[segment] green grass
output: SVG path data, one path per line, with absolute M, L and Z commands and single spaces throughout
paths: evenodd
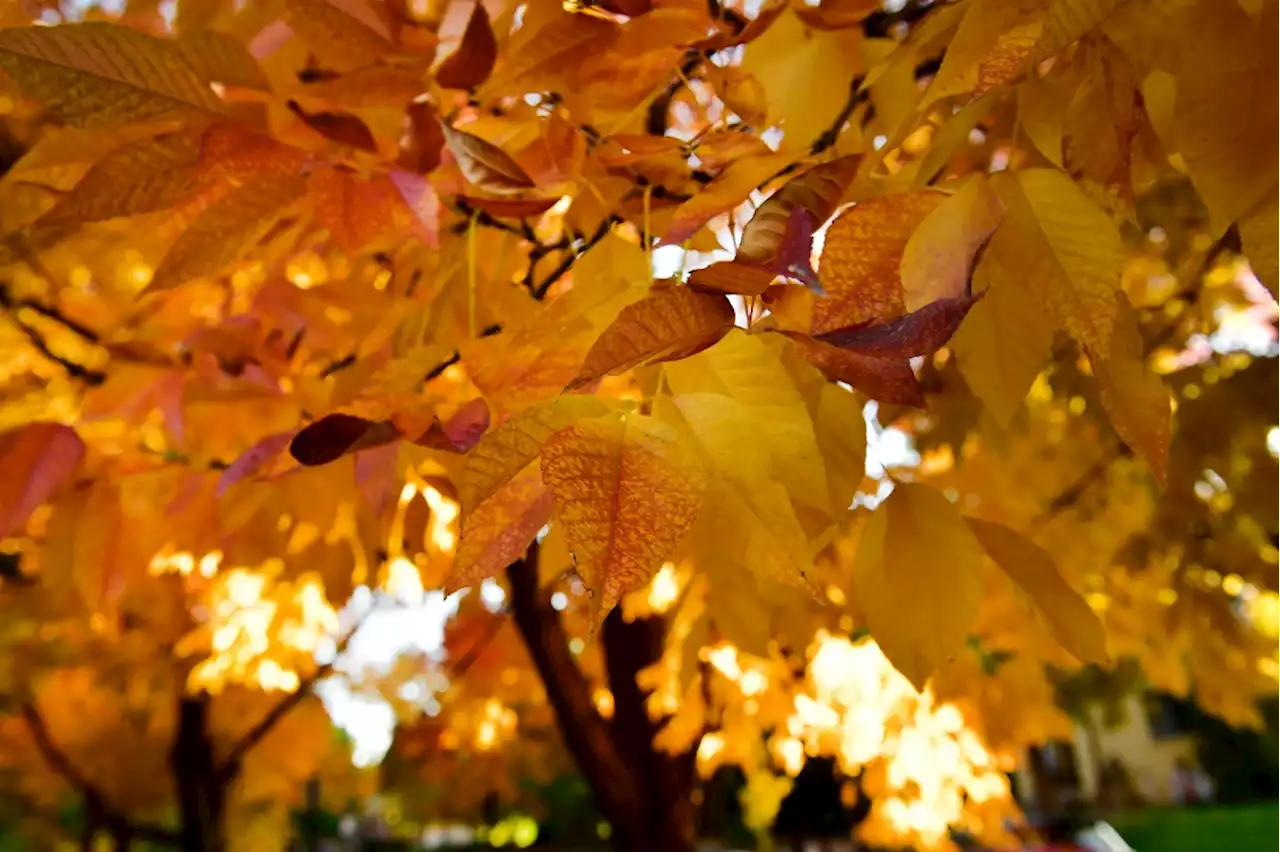
M 1108 819 L 1125 840 L 1138 852 L 1217 852 L 1224 849 L 1233 852 L 1277 852 L 1277 834 L 1280 829 L 1280 809 L 1273 804 L 1150 810 L 1117 815 Z

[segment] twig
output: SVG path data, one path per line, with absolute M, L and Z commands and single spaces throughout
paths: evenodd
M 848 95 L 845 103 L 826 130 L 815 139 L 810 149 L 810 155 L 819 155 L 834 146 L 845 125 L 856 109 L 858 105 L 869 98 L 869 92 L 862 90 L 862 84 L 866 75 L 855 75 L 850 82 Z
M 466 673 L 477 661 L 507 623 L 506 612 L 493 613 L 486 626 L 485 631 L 457 661 L 446 667 L 446 673 L 451 681 L 456 681 L 462 678 Z
M 533 298 L 540 301 L 544 298 L 551 287 L 565 274 L 570 270 L 575 262 L 584 254 L 607 236 L 613 225 L 621 220 L 615 216 L 610 216 L 604 220 L 593 235 L 579 248 L 573 250 L 541 281 L 530 289 Z
M 261 720 L 233 745 L 218 772 L 219 780 L 227 785 L 240 774 L 244 759 L 248 752 L 261 742 L 288 713 L 300 704 L 311 694 L 316 683 L 329 675 L 363 622 L 356 623 L 338 642 L 332 659 L 321 665 L 310 675 L 302 680 L 297 689 L 284 696 Z
M 85 799 L 86 809 L 102 814 L 109 826 L 133 836 L 161 843 L 175 844 L 179 838 L 176 833 L 148 823 L 134 823 L 111 808 L 101 790 L 84 776 L 67 755 L 55 743 L 38 709 L 33 702 L 27 701 L 21 705 L 21 714 L 27 724 L 36 747 L 42 757 L 54 772 L 61 777 Z
M 92 386 L 102 385 L 106 380 L 106 374 L 100 371 L 89 368 L 53 352 L 39 331 L 20 320 L 16 315 L 10 313 L 9 318 L 24 334 L 32 345 L 45 357 L 61 366 L 71 377 Z

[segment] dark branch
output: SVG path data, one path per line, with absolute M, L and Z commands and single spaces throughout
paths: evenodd
M 689 77 L 698 67 L 704 59 L 703 53 L 691 52 L 686 57 L 680 68 L 680 73 L 664 92 L 650 104 L 646 118 L 646 131 L 649 135 L 662 136 L 666 134 L 669 110 L 672 102 Z
M 866 100 L 869 96 L 869 92 L 861 89 L 865 75 L 856 75 L 851 80 L 846 102 L 826 130 L 815 139 L 810 150 L 811 155 L 821 154 L 835 145 L 844 127 L 859 104 Z
M 316 684 L 332 672 L 337 661 L 349 644 L 362 622 L 357 622 L 339 641 L 331 660 L 321 665 L 309 676 L 301 681 L 297 689 L 283 697 L 261 720 L 233 745 L 218 772 L 219 780 L 225 784 L 231 783 L 240 773 L 245 756 L 266 737 L 285 716 L 304 701 L 312 692 Z
M 583 254 L 606 237 L 614 224 L 621 221 L 617 216 L 610 216 L 604 220 L 593 235 L 580 247 L 572 249 L 549 274 L 538 283 L 531 287 L 531 295 L 537 300 L 542 301 L 550 289 L 559 279 L 571 269 L 573 265 Z
M 100 814 L 109 827 L 118 832 L 163 844 L 176 844 L 178 837 L 176 833 L 151 824 L 132 822 L 111 808 L 101 790 L 84 776 L 65 753 L 57 746 L 36 706 L 31 702 L 24 702 L 21 707 L 21 713 L 29 729 L 37 749 L 51 769 L 84 798 L 86 810 Z
M 628 825 L 643 808 L 644 799 L 634 773 L 619 752 L 607 722 L 599 714 L 592 699 L 590 687 L 569 650 L 568 639 L 558 613 L 551 604 L 549 595 L 540 587 L 537 568 L 538 547 L 535 542 L 526 552 L 523 558 L 508 567 L 507 572 L 511 594 L 509 606 L 555 710 L 562 737 L 593 790 L 600 798 L 598 803 L 604 816 L 617 828 Z

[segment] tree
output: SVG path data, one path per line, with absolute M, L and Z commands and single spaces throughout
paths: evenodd
M 253 779 L 307 777 L 317 752 L 249 770 L 324 674 L 314 652 L 339 638 L 335 612 L 362 585 L 405 598 L 497 580 L 506 605 L 492 614 L 467 595 L 452 631 L 454 681 L 420 738 L 423 772 L 501 774 L 513 758 L 554 770 L 576 762 L 619 850 L 693 847 L 698 779 L 727 764 L 744 769 L 743 821 L 764 833 L 808 756 L 830 756 L 872 804 L 859 829 L 870 841 L 944 847 L 953 828 L 995 837 L 1012 808 L 1005 776 L 1024 747 L 1066 730 L 1047 671 L 1133 659 L 1151 682 L 1235 724 L 1258 724 L 1255 696 L 1275 689 L 1276 544 L 1276 72 L 1274 0 L 967 0 L 951 3 L 649 3 L 180 0 L 175 9 L 130 1 L 119 15 L 57 2 L 6 7 L 0 40 L 9 169 L 0 185 L 3 377 L 0 532 L 16 560 L 3 580 L 5 720 L 84 801 L 91 826 L 213 852 L 244 836 L 228 803 Z M 77 761 L 44 720 L 91 692 Z M 476 806 L 499 785 L 455 784 L 432 791 L 430 808 Z M 135 786 L 119 773 L 128 726 L 152 772 Z

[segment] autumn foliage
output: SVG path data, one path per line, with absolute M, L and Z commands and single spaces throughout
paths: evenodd
M 394 698 L 404 725 L 386 782 L 411 820 L 476 813 L 485 798 L 521 799 L 514 778 L 578 767 L 619 850 L 692 849 L 698 781 L 729 764 L 745 771 L 745 822 L 764 833 L 806 758 L 826 754 L 873 807 L 860 831 L 871 842 L 946 849 L 953 828 L 998 841 L 1014 810 L 1006 777 L 1028 745 L 1071 732 L 1052 684 L 1084 665 L 1137 661 L 1150 686 L 1194 698 L 1233 725 L 1259 724 L 1255 698 L 1276 689 L 1276 415 L 1277 4 L 1272 0 L 1003 0 L 911 1 L 557 0 L 189 0 L 128 3 L 116 14 L 72 2 L 8 3 L 0 11 L 0 104 L 6 172 L 0 183 L 0 636 L 0 761 L 2 793 L 24 804 L 32 832 L 55 831 L 59 804 L 75 799 L 86 832 L 198 851 L 278 848 L 305 780 L 322 774 L 335 802 L 363 791 L 312 689 L 361 625 L 338 615 L 361 586 L 403 603 L 465 588 L 440 661 L 401 665 L 371 687 Z M 488 609 L 473 591 L 486 580 L 502 587 L 504 604 Z M 396 690 L 413 679 L 432 684 L 415 704 Z

